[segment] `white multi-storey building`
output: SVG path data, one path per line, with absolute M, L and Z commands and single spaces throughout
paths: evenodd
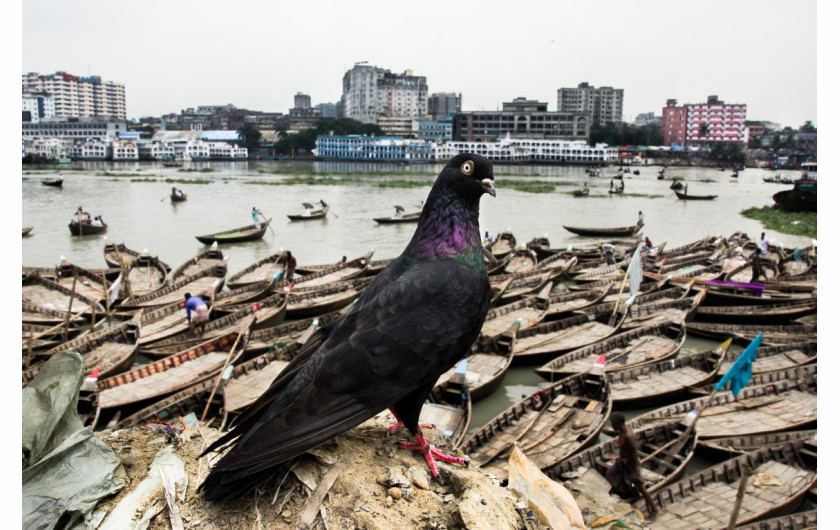
M 50 94 L 23 94 L 22 101 L 22 121 L 36 123 L 40 122 L 41 120 L 55 117 L 55 100 Z
M 22 122 L 22 135 L 23 139 L 47 138 L 70 138 L 76 140 L 90 138 L 98 138 L 104 140 L 115 140 L 120 133 L 127 130 L 125 122 L 117 122 L 96 118 L 83 118 L 76 121 L 68 121 L 57 118 L 45 119 L 35 122 Z
M 545 162 L 579 164 L 608 164 L 618 161 L 618 148 L 602 144 L 591 146 L 585 141 L 578 141 L 543 139 L 511 138 L 509 135 L 499 141 L 489 142 L 467 141 L 454 141 L 433 145 L 433 155 L 436 160 L 446 160 L 460 153 L 475 153 L 497 162 Z
M 71 158 L 85 160 L 103 160 L 111 158 L 112 142 L 106 142 L 95 138 L 89 140 L 76 142 L 70 152 Z
M 139 160 L 139 151 L 136 143 L 132 141 L 116 141 L 112 143 L 112 158 L 114 161 L 131 160 Z
M 610 122 L 617 123 L 622 122 L 623 106 L 623 89 L 615 89 L 611 87 L 604 87 L 596 88 L 585 82 L 579 84 L 577 88 L 560 88 L 557 92 L 557 110 L 565 112 L 582 112 L 590 114 L 592 124 L 605 125 Z
M 23 94 L 34 93 L 49 93 L 55 100 L 55 115 L 59 117 L 107 117 L 126 120 L 125 95 L 124 85 L 110 81 L 104 81 L 98 76 L 79 77 L 63 72 L 52 74 L 27 73 L 22 75 L 22 90 Z
M 364 123 L 377 123 L 377 116 L 392 117 L 423 117 L 428 111 L 428 89 L 425 76 L 414 76 L 410 70 L 400 74 L 394 74 L 387 70 L 362 63 L 356 63 L 353 68 L 345 73 L 343 80 L 342 108 L 345 117 L 355 119 Z

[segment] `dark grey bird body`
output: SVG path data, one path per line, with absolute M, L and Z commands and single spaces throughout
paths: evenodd
M 495 194 L 491 162 L 479 156 L 466 154 L 455 157 L 442 171 L 429 194 L 416 231 L 405 251 L 377 276 L 348 313 L 328 327 L 315 333 L 292 363 L 278 377 L 268 390 L 240 416 L 236 427 L 208 448 L 207 452 L 231 445 L 230 451 L 215 466 L 202 486 L 208 500 L 223 500 L 244 495 L 276 472 L 284 462 L 351 428 L 390 406 L 413 435 L 419 433 L 417 424 L 422 405 L 440 375 L 462 359 L 479 334 L 487 312 L 491 291 L 483 259 L 478 220 L 479 198 L 485 193 Z

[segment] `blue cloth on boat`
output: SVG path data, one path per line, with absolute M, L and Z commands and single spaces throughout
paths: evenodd
M 740 355 L 733 364 L 732 366 L 715 386 L 716 391 L 721 391 L 725 389 L 728 382 L 733 395 L 737 397 L 741 390 L 748 385 L 752 374 L 752 363 L 756 360 L 758 347 L 760 346 L 764 334 L 759 334 Z

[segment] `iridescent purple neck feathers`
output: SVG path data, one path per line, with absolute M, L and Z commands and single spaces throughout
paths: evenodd
M 414 235 L 405 252 L 420 259 L 445 259 L 454 257 L 469 249 L 481 249 L 481 240 L 478 225 L 479 207 L 478 200 L 466 202 L 451 191 L 433 189 L 424 208 Z

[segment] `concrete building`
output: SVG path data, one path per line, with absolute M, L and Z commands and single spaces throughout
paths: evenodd
M 55 98 L 46 93 L 34 93 L 32 94 L 24 94 L 22 98 L 22 122 L 28 122 L 37 123 L 46 118 L 51 118 L 55 117 Z
M 60 117 L 106 117 L 121 120 L 126 120 L 125 93 L 124 85 L 110 81 L 102 81 L 100 76 L 79 77 L 63 72 L 44 75 L 32 72 L 22 75 L 22 93 L 48 93 L 55 99 L 55 116 Z
M 548 112 L 546 103 L 519 97 L 510 102 L 504 102 L 502 111 L 485 111 L 463 112 L 456 114 L 453 120 L 453 141 L 488 141 L 501 138 L 509 134 L 513 138 L 536 138 L 578 140 L 588 140 L 590 125 L 590 116 L 584 112 Z
M 42 120 L 36 123 L 30 122 L 22 122 L 22 135 L 23 139 L 47 138 L 67 138 L 77 140 L 92 138 L 96 138 L 106 141 L 114 141 L 120 133 L 127 130 L 126 123 L 108 120 L 101 118 L 84 118 L 72 121 L 56 118 Z
M 423 120 L 418 123 L 418 138 L 428 142 L 444 142 L 452 140 L 453 128 L 452 121 L 452 117 L 435 120 Z
M 650 125 L 661 125 L 662 120 L 662 116 L 657 116 L 652 112 L 647 113 L 642 113 L 637 115 L 633 124 L 638 127 L 644 127 Z
M 727 104 L 714 95 L 708 97 L 706 103 L 686 104 L 686 145 L 699 145 L 717 143 L 745 143 L 747 139 L 746 118 L 746 104 Z
M 294 109 L 307 109 L 311 108 L 311 99 L 309 95 L 299 92 L 294 96 Z
M 661 131 L 663 139 L 663 144 L 667 146 L 674 145 L 679 145 L 684 146 L 686 141 L 686 115 L 685 108 L 677 105 L 677 99 L 667 99 L 666 106 L 662 110 L 662 114 Z
M 333 103 L 319 103 L 314 107 L 321 112 L 321 117 L 326 118 L 338 118 L 338 112 L 337 105 Z
M 393 162 L 422 163 L 431 162 L 431 148 L 429 144 L 421 140 L 389 137 L 370 137 L 358 135 L 350 135 L 346 136 L 318 136 L 316 140 L 316 147 L 313 153 L 317 158 L 362 161 Z
M 415 76 L 408 70 L 401 74 L 394 74 L 387 70 L 369 65 L 364 62 L 355 64 L 353 68 L 345 73 L 343 80 L 343 93 L 341 103 L 343 117 L 351 118 L 366 123 L 377 123 L 377 116 L 419 118 L 427 114 L 428 104 L 428 89 L 425 76 Z
M 618 123 L 622 121 L 623 111 L 623 89 L 615 89 L 611 87 L 605 87 L 595 88 L 586 82 L 579 84 L 577 88 L 560 88 L 557 92 L 557 108 L 558 112 L 588 113 L 592 124 L 606 125 L 608 123 Z
M 447 117 L 461 111 L 461 94 L 451 93 L 435 93 L 428 97 L 428 114 L 436 121 Z
M 408 138 L 418 138 L 419 122 L 418 118 L 395 116 L 396 117 L 386 116 L 377 116 L 376 124 L 382 129 L 384 136 Z
M 460 153 L 477 153 L 495 162 L 526 163 L 530 162 L 545 163 L 580 164 L 596 164 L 600 165 L 614 163 L 618 160 L 618 148 L 600 144 L 589 146 L 587 142 L 578 140 L 573 141 L 537 139 L 513 139 L 507 136 L 501 140 L 492 142 L 472 142 L 454 141 L 433 145 L 433 155 L 436 160 L 447 160 Z

